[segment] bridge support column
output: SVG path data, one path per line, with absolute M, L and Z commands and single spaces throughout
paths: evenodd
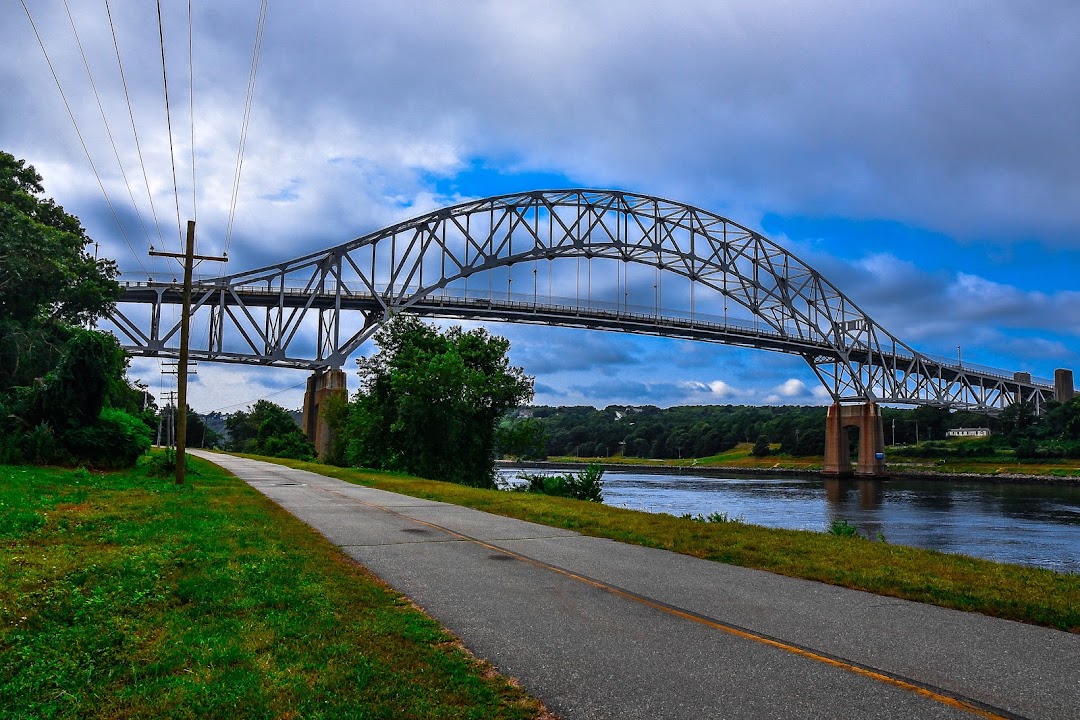
M 346 373 L 340 370 L 334 369 L 325 369 L 316 372 L 308 379 L 304 402 L 302 424 L 305 434 L 314 445 L 319 459 L 323 461 L 331 447 L 333 437 L 325 417 L 325 400 L 337 396 L 347 397 Z
M 846 406 L 836 403 L 829 408 L 826 423 L 825 454 L 822 473 L 829 476 L 843 476 L 852 475 L 852 466 L 850 454 L 850 440 L 848 428 L 856 426 L 859 430 L 859 455 L 854 474 L 861 477 L 882 477 L 887 474 L 884 457 L 884 432 L 880 408 L 873 402 Z
M 1072 399 L 1076 394 L 1074 387 L 1073 371 L 1069 369 L 1057 369 L 1055 372 L 1055 401 L 1065 403 Z

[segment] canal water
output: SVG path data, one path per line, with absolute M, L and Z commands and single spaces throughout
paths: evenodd
M 834 520 L 845 520 L 873 539 L 880 533 L 887 542 L 1046 568 L 1062 572 L 1080 573 L 1080 487 L 965 483 L 947 481 L 869 480 L 836 480 L 780 478 L 707 478 L 695 476 L 656 475 L 608 470 L 604 475 L 604 501 L 607 505 L 675 515 L 723 513 L 751 524 L 780 528 L 825 531 Z M 511 481 L 520 471 L 502 470 L 504 478 Z

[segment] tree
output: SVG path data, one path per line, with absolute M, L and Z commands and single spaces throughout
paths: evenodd
M 265 400 L 259 400 L 245 412 L 237 412 L 227 418 L 226 427 L 230 437 L 229 449 L 248 453 L 305 460 L 315 459 L 314 447 L 304 434 L 292 415 L 278 404 Z
M 345 458 L 352 465 L 402 471 L 426 477 L 485 487 L 494 487 L 495 426 L 506 411 L 532 398 L 532 381 L 521 369 L 510 366 L 506 355 L 510 343 L 481 329 L 466 332 L 458 326 L 442 332 L 410 315 L 398 315 L 376 332 L 377 354 L 359 361 L 360 388 L 337 431 L 345 440 Z
M 41 176 L 32 167 L 0 150 L 0 461 L 72 462 L 85 461 L 100 465 L 131 462 L 149 446 L 149 428 L 133 414 L 139 392 L 125 380 L 126 360 L 116 340 L 111 335 L 84 329 L 109 311 L 120 293 L 115 262 L 95 259 L 85 251 L 90 240 L 78 220 L 42 194 Z
M 1016 444 L 1026 439 L 1032 439 L 1031 436 L 1035 431 L 1039 422 L 1039 418 L 1032 403 L 1021 401 L 1013 404 L 1004 409 L 1000 415 L 1000 422 L 1011 443 Z
M 543 425 L 540 421 L 532 418 L 514 419 L 507 418 L 499 423 L 496 432 L 496 442 L 499 453 L 522 459 L 543 459 L 546 455 L 546 449 L 548 437 Z
M 941 440 L 945 438 L 945 433 L 950 424 L 950 411 L 944 407 L 929 405 L 920 405 L 911 412 L 911 418 L 918 424 L 920 441 L 936 439 Z
M 188 447 L 207 448 L 220 448 L 224 445 L 222 436 L 207 424 L 205 418 L 196 412 L 189 406 L 186 414 L 187 422 L 187 439 Z
M 90 242 L 78 220 L 49 199 L 39 197 L 43 191 L 40 177 L 33 167 L 0 150 L 0 390 L 28 384 L 56 362 L 73 326 L 85 325 L 103 316 L 119 296 L 116 264 L 110 260 L 96 260 L 84 250 Z
M 1050 403 L 1046 413 L 1043 418 L 1043 423 L 1046 435 L 1053 439 L 1070 440 L 1080 440 L 1080 395 L 1062 403 Z
M 766 436 L 764 434 L 759 435 L 752 449 L 751 453 L 756 457 L 764 457 L 770 455 L 770 448 L 768 440 Z

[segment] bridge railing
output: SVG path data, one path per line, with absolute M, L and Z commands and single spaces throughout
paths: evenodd
M 526 311 L 534 308 L 540 311 L 555 310 L 569 314 L 587 312 L 602 312 L 611 317 L 639 320 L 650 320 L 662 325 L 666 321 L 682 321 L 683 326 L 723 329 L 738 329 L 776 338 L 799 337 L 795 325 L 786 326 L 785 332 L 781 332 L 772 326 L 758 319 L 749 319 L 661 307 L 611 302 L 588 298 L 574 298 L 523 293 L 489 292 L 485 290 L 468 290 L 456 293 L 437 292 L 426 295 L 420 304 L 483 304 Z M 308 297 L 312 292 L 300 287 L 273 288 L 257 285 L 238 285 L 230 289 L 240 295 Z M 130 281 L 121 283 L 125 288 L 148 288 L 167 285 L 179 291 L 183 285 L 169 281 L 155 281 L 151 282 Z M 359 293 L 349 287 L 346 292 L 351 299 L 376 301 L 376 295 L 369 292 Z M 328 283 L 319 294 L 328 297 L 336 296 L 336 285 Z M 377 287 L 379 297 L 385 294 L 387 287 Z M 201 289 L 212 289 L 209 278 Z M 196 284 L 196 293 L 201 288 Z
M 959 358 L 951 358 L 944 356 L 923 353 L 922 356 L 941 366 L 960 371 L 967 371 L 1010 381 L 1016 381 L 1016 373 L 1007 371 L 1001 369 L 960 360 Z M 1031 376 L 1030 381 L 1025 378 L 1024 382 L 1036 385 L 1043 385 L 1052 387 L 1054 383 L 1053 379 Z
M 601 300 L 593 298 L 573 298 L 531 293 L 502 292 L 483 288 L 476 289 L 456 288 L 454 292 L 437 292 L 426 295 L 419 304 L 423 306 L 466 307 L 518 312 L 522 314 L 554 314 L 562 316 L 579 316 L 584 313 L 624 322 L 639 322 L 665 327 L 673 327 L 722 333 L 736 333 L 780 340 L 798 339 L 804 342 L 826 344 L 824 337 L 808 338 L 800 336 L 798 326 L 785 324 L 783 332 L 759 319 L 749 319 L 689 310 Z M 941 367 L 962 373 L 966 372 L 1006 381 L 1016 381 L 1015 373 L 997 368 L 938 355 L 920 353 L 921 358 Z M 312 292 L 301 287 L 268 288 L 264 285 L 240 285 L 229 288 L 239 295 L 308 297 Z M 179 292 L 182 284 L 170 281 L 122 281 L 121 286 L 139 289 L 166 285 Z M 376 301 L 377 294 L 356 292 L 353 287 L 343 285 L 344 294 L 351 299 Z M 329 297 L 337 296 L 338 284 L 328 282 L 318 294 Z M 1028 383 L 1053 388 L 1053 379 L 1032 376 Z M 388 292 L 401 292 L 401 288 L 392 288 L 376 285 L 378 297 L 385 297 Z M 914 362 L 913 356 L 904 353 L 893 355 L 899 363 Z M 199 280 L 203 289 L 213 289 L 215 278 Z

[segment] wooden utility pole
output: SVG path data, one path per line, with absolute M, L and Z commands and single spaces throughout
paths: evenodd
M 188 221 L 184 254 L 150 251 L 150 255 L 176 258 L 183 261 L 184 276 L 180 338 L 180 353 L 178 369 L 176 448 L 176 459 L 175 482 L 179 485 L 184 485 L 186 466 L 187 396 L 192 275 L 195 259 L 227 262 L 227 257 L 194 255 L 195 221 Z

